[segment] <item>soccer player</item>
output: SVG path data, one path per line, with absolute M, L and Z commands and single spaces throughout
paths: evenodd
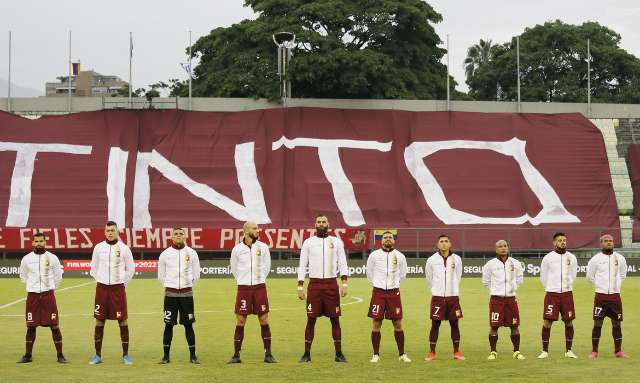
M 341 329 L 339 319 L 341 314 L 340 305 L 340 297 L 346 297 L 348 290 L 347 280 L 349 272 L 343 243 L 338 237 L 328 235 L 329 221 L 326 215 L 320 213 L 315 220 L 316 234 L 305 240 L 302 246 L 298 271 L 298 283 L 297 290 L 300 301 L 306 298 L 307 318 L 307 323 L 305 331 L 305 351 L 299 362 L 311 362 L 310 350 L 314 336 L 315 324 L 318 317 L 323 316 L 329 317 L 332 328 L 332 336 L 334 341 L 335 357 L 335 362 L 347 362 L 341 348 Z M 306 296 L 303 288 L 307 267 L 310 279 Z M 341 287 L 339 288 L 335 278 L 340 275 L 341 280 Z
M 610 317 L 612 324 L 612 334 L 615 348 L 614 352 L 616 358 L 626 358 L 627 356 L 622 350 L 622 333 L 621 324 L 623 317 L 622 301 L 620 296 L 621 286 L 627 274 L 627 264 L 625 258 L 619 253 L 614 251 L 614 241 L 612 235 L 606 234 L 600 238 L 601 252 L 593 256 L 588 263 L 586 279 L 595 286 L 594 310 L 593 314 L 594 324 L 592 331 L 592 351 L 589 356 L 590 360 L 598 357 L 598 348 L 604 317 Z
M 195 316 L 193 294 L 193 286 L 200 278 L 200 265 L 197 251 L 185 245 L 185 229 L 175 227 L 172 231 L 172 246 L 166 249 L 160 254 L 158 264 L 158 278 L 165 288 L 164 305 L 164 317 L 165 327 L 163 337 L 163 346 L 164 354 L 159 364 L 170 364 L 170 351 L 173 334 L 173 327 L 180 322 L 184 327 L 190 355 L 190 363 L 201 364 L 196 354 L 194 328 Z
M 59 326 L 59 317 L 54 290 L 61 284 L 63 269 L 58 258 L 53 254 L 45 250 L 45 236 L 41 233 L 35 233 L 32 241 L 33 251 L 23 257 L 20 266 L 20 279 L 26 286 L 27 293 L 26 308 L 26 351 L 18 363 L 32 363 L 32 351 L 36 336 L 37 326 L 50 327 L 54 344 L 57 352 L 57 363 L 68 363 L 62 351 L 62 336 Z
M 403 316 L 401 298 L 399 289 L 401 280 L 405 279 L 407 272 L 407 264 L 405 256 L 399 251 L 394 248 L 395 241 L 393 233 L 387 231 L 382 234 L 382 248 L 374 251 L 368 257 L 366 269 L 367 278 L 373 286 L 372 294 L 368 316 L 372 318 L 372 329 L 371 338 L 373 349 L 373 355 L 370 362 L 375 363 L 380 361 L 379 352 L 381 337 L 380 330 L 384 319 L 391 319 L 394 329 L 394 334 L 398 349 L 400 362 L 410 363 L 411 359 L 405 354 L 404 345 L 404 332 L 402 328 L 402 320 Z
M 117 224 L 110 220 L 105 227 L 105 241 L 99 243 L 94 247 L 91 261 L 90 274 L 97 282 L 95 295 L 94 318 L 96 319 L 94 337 L 96 354 L 90 360 L 91 365 L 103 363 L 101 353 L 105 322 L 107 320 L 117 320 L 119 325 L 123 356 L 123 363 L 127 365 L 133 364 L 128 352 L 129 338 L 127 304 L 125 286 L 133 277 L 135 270 L 135 266 L 130 248 L 119 240 Z
M 490 318 L 490 329 L 489 340 L 491 351 L 488 360 L 495 360 L 498 356 L 496 347 L 498 339 L 498 327 L 511 327 L 511 339 L 513 346 L 513 358 L 520 360 L 525 359 L 524 355 L 519 351 L 520 339 L 519 326 L 520 322 L 518 305 L 516 298 L 516 291 L 523 282 L 524 278 L 524 269 L 520 262 L 509 256 L 509 248 L 506 240 L 499 240 L 496 244 L 496 257 L 487 262 L 483 269 L 482 280 L 484 287 L 488 289 L 491 295 L 489 307 Z
M 271 260 L 269 248 L 266 244 L 258 240 L 259 236 L 258 225 L 253 222 L 245 222 L 243 226 L 244 238 L 232 249 L 230 261 L 230 269 L 237 282 L 237 291 L 235 308 L 236 320 L 236 326 L 234 336 L 234 354 L 228 363 L 241 363 L 240 353 L 244 336 L 244 329 L 248 315 L 254 314 L 258 316 L 265 354 L 264 363 L 278 363 L 271 353 L 271 333 L 268 319 L 269 305 L 265 281 L 271 269 Z
M 543 310 L 542 345 L 543 351 L 539 354 L 538 359 L 544 359 L 548 357 L 548 351 L 551 329 L 553 322 L 558 320 L 560 313 L 565 326 L 566 358 L 578 358 L 572 350 L 572 345 L 574 332 L 573 321 L 575 317 L 575 312 L 572 288 L 577 275 L 577 260 L 575 256 L 566 250 L 567 244 L 567 236 L 561 232 L 556 232 L 553 237 L 554 250 L 545 255 L 541 263 L 540 279 L 545 290 L 545 296 Z
M 460 337 L 459 320 L 463 316 L 459 301 L 459 287 L 462 274 L 462 262 L 460 257 L 451 251 L 452 242 L 447 235 L 441 234 L 438 239 L 437 245 L 438 251 L 428 258 L 425 267 L 426 282 L 431 286 L 431 315 L 432 325 L 429 335 L 430 351 L 425 358 L 426 361 L 433 361 L 436 356 L 436 347 L 441 321 L 448 320 L 451 328 L 451 338 L 453 345 L 453 358 L 459 360 L 466 360 L 459 350 Z

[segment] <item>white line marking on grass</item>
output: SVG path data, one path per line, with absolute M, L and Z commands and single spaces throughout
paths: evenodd
M 196 310 L 196 313 L 200 314 L 211 313 L 224 313 L 231 312 L 234 310 Z M 128 315 L 161 315 L 164 313 L 160 310 L 158 311 L 150 312 L 128 313 Z M 87 316 L 93 316 L 93 313 L 77 313 L 73 314 L 60 314 L 60 317 Z M 346 303 L 340 304 L 343 306 L 362 303 L 364 300 L 359 297 L 353 296 L 354 301 Z M 292 307 L 288 308 L 271 308 L 270 311 L 280 311 L 299 310 L 299 307 Z M 24 314 L 0 314 L 0 317 L 24 317 Z M 72 287 L 81 287 L 79 285 Z
M 71 289 L 88 285 L 96 282 L 90 281 L 92 282 L 88 282 L 63 288 L 58 290 L 56 290 L 56 292 L 60 292 Z M 26 300 L 26 297 L 0 306 L 0 310 L 11 306 L 24 301 Z M 25 316 L 23 315 L 18 315 L 21 316 Z

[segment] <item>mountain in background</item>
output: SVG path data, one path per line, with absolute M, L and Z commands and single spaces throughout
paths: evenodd
M 44 92 L 34 89 L 19 86 L 14 83 L 11 89 L 11 97 L 33 97 L 44 96 Z M 0 78 L 0 98 L 4 98 L 7 97 L 8 82 L 5 78 Z

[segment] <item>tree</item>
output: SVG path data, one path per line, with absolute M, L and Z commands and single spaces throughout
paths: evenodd
M 296 34 L 297 42 L 288 72 L 294 97 L 339 98 L 444 99 L 446 92 L 446 69 L 441 60 L 445 52 L 440 46 L 442 42 L 431 25 L 443 19 L 430 5 L 420 0 L 245 0 L 245 6 L 252 7 L 258 16 L 253 20 L 246 20 L 226 28 L 217 28 L 198 40 L 193 47 L 193 56 L 199 56 L 200 62 L 194 69 L 197 78 L 193 82 L 193 96 L 279 98 L 276 49 L 271 37 L 274 32 L 289 31 Z M 186 89 L 182 86 L 178 94 L 186 96 Z M 458 92 L 453 97 L 462 97 Z
M 486 40 L 480 39 L 479 43 L 472 46 L 468 49 L 466 57 L 463 64 L 465 71 L 466 79 L 473 77 L 475 71 L 482 65 L 491 61 L 493 54 L 496 49 L 495 45 L 492 45 L 492 40 Z
M 627 103 L 640 103 L 640 91 L 638 87 L 640 80 L 640 60 L 620 47 L 620 35 L 610 29 L 595 22 L 586 22 L 579 26 L 564 23 L 558 20 L 526 29 L 520 38 L 521 86 L 521 97 L 523 101 L 532 101 L 587 102 L 587 39 L 590 39 L 592 61 L 591 70 L 591 101 L 596 102 Z M 474 70 L 473 75 L 467 79 L 471 96 L 478 100 L 495 100 L 516 101 L 517 94 L 516 37 L 509 42 L 495 47 L 491 59 Z

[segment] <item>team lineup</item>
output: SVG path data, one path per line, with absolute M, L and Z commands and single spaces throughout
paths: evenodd
M 342 350 L 340 298 L 347 297 L 349 271 L 343 242 L 336 236 L 329 235 L 329 220 L 325 214 L 315 218 L 315 234 L 304 241 L 301 249 L 297 280 L 297 297 L 306 302 L 307 321 L 304 336 L 304 352 L 298 362 L 312 362 L 311 353 L 317 319 L 325 315 L 330 321 L 336 362 L 348 361 Z M 90 275 L 97 281 L 93 313 L 95 320 L 94 338 L 95 354 L 88 363 L 102 364 L 102 345 L 107 320 L 117 321 L 122 345 L 122 362 L 128 365 L 134 363 L 130 355 L 126 287 L 134 276 L 135 268 L 131 249 L 119 240 L 117 224 L 110 221 L 105 225 L 105 240 L 93 248 Z M 236 325 L 233 337 L 233 354 L 228 363 L 240 363 L 245 324 L 250 315 L 257 315 L 264 349 L 264 363 L 278 363 L 271 350 L 271 334 L 266 280 L 271 268 L 270 248 L 259 240 L 259 228 L 254 222 L 246 222 L 243 227 L 244 236 L 231 252 L 230 269 L 237 282 L 235 307 Z M 172 245 L 161 253 L 158 262 L 158 278 L 164 288 L 164 305 L 162 313 L 165 326 L 162 339 L 163 353 L 160 364 L 171 363 L 171 347 L 174 326 L 180 324 L 184 327 L 191 363 L 201 363 L 196 353 L 195 318 L 193 287 L 200 278 L 200 264 L 197 252 L 185 245 L 185 229 L 175 228 L 172 232 Z M 371 364 L 380 362 L 381 327 L 384 319 L 391 320 L 400 363 L 412 362 L 404 350 L 405 336 L 402 323 L 403 315 L 400 286 L 407 273 L 406 257 L 395 248 L 395 235 L 388 230 L 382 236 L 382 247 L 369 254 L 365 275 L 373 287 L 367 316 L 371 318 Z M 19 363 L 31 363 L 37 326 L 50 327 L 59 363 L 68 363 L 63 351 L 55 291 L 62 281 L 63 269 L 57 256 L 45 250 L 45 236 L 37 232 L 32 239 L 33 251 L 23 257 L 20 267 L 20 280 L 26 284 L 27 294 L 25 315 L 27 330 L 25 340 L 26 350 Z M 434 361 L 441 322 L 449 321 L 454 360 L 465 360 L 460 348 L 461 335 L 458 321 L 464 318 L 459 298 L 462 273 L 462 258 L 453 252 L 451 239 L 443 233 L 436 241 L 437 251 L 426 260 L 425 276 L 431 292 L 429 343 L 425 361 Z M 548 358 L 551 328 L 554 321 L 563 320 L 565 333 L 565 358 L 573 359 L 579 357 L 572 351 L 575 313 L 572 291 L 578 268 L 576 257 L 567 250 L 567 236 L 560 232 L 553 235 L 554 249 L 542 259 L 540 278 L 545 292 L 542 320 L 540 359 Z M 509 327 L 514 359 L 526 359 L 520 351 L 520 318 L 516 292 L 524 280 L 524 270 L 521 262 L 510 256 L 509 244 L 503 239 L 495 243 L 496 257 L 487 262 L 482 271 L 482 283 L 489 291 L 489 360 L 498 359 L 497 344 L 499 327 Z M 625 258 L 614 250 L 613 237 L 605 234 L 600 239 L 601 251 L 589 260 L 586 278 L 594 287 L 592 350 L 588 357 L 596 360 L 604 318 L 611 319 L 615 358 L 626 358 L 622 345 L 622 302 L 620 297 L 621 287 L 627 271 Z M 305 289 L 307 274 L 309 281 Z

